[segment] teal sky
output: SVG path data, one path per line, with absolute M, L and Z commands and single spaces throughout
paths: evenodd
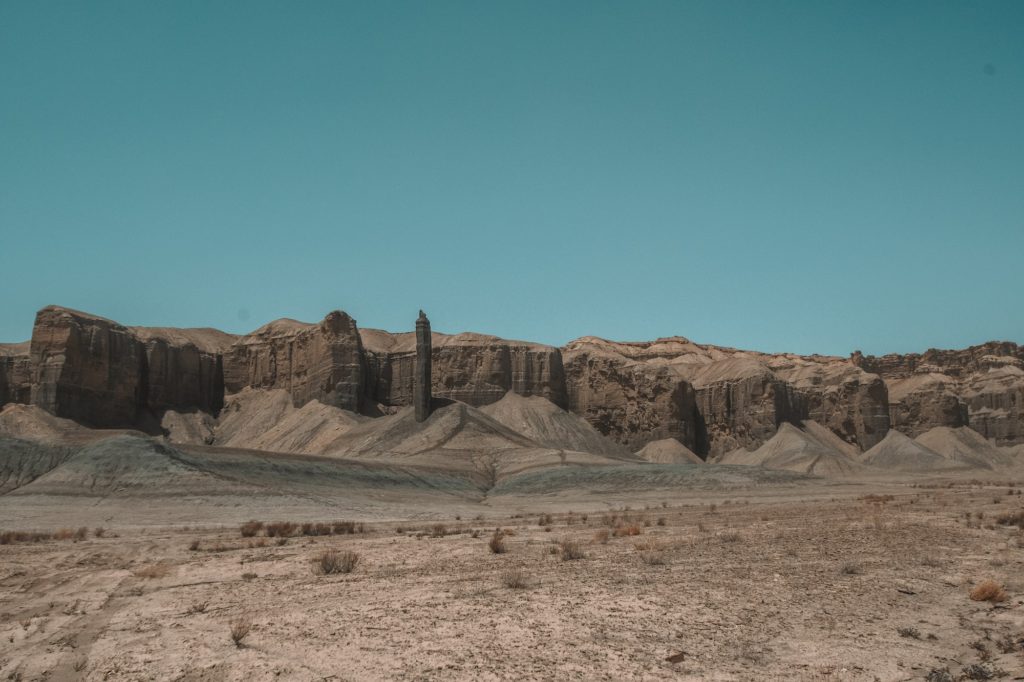
M 346 309 L 362 326 L 409 330 L 421 306 L 441 332 L 471 330 L 558 344 L 589 333 L 625 341 L 680 334 L 698 341 L 771 351 L 878 354 L 1024 337 L 1024 2 L 715 1 L 711 2 L 75 2 L 0 0 L 0 341 L 27 339 L 36 308 L 55 302 L 137 325 L 212 326 L 240 333 L 282 316 L 315 321 L 332 308 Z

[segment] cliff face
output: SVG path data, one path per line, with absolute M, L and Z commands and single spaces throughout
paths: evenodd
M 569 410 L 583 416 L 596 430 L 636 451 L 653 441 L 673 438 L 698 453 L 707 452 L 706 434 L 693 387 L 671 367 L 640 362 L 618 352 L 606 342 L 591 343 L 587 338 L 571 343 L 565 348 L 564 357 Z
M 893 426 L 913 437 L 937 426 L 959 427 L 966 425 L 1002 445 L 1024 444 L 1024 347 L 1008 342 L 990 342 L 961 350 L 929 350 L 921 354 L 864 356 L 858 352 L 851 356 L 851 363 L 880 374 L 890 386 L 891 405 L 890 410 Z
M 131 331 L 142 342 L 145 355 L 145 406 L 155 413 L 165 409 L 197 409 L 215 415 L 224 405 L 224 381 L 222 352 L 235 340 L 234 336 L 211 329 L 176 329 L 132 327 Z
M 29 403 L 31 396 L 31 369 L 30 346 L 29 342 L 14 344 L 0 344 L 0 407 L 9 402 L 18 403 Z
M 144 396 L 143 372 L 145 364 L 145 354 L 141 343 L 128 329 L 112 321 L 63 308 L 51 306 L 40 310 L 36 318 L 31 343 L 32 385 L 30 401 L 55 415 L 72 419 L 91 426 L 110 427 L 129 425 L 137 421 Z
M 283 389 L 289 392 L 296 407 L 315 399 L 325 404 L 356 412 L 362 408 L 365 382 L 362 344 L 355 321 L 344 312 L 330 312 L 319 324 L 308 324 L 290 320 L 278 320 L 238 339 L 227 351 L 224 358 L 224 388 L 232 394 L 246 387 L 268 389 Z
M 434 397 L 460 401 L 477 407 L 499 401 L 509 389 L 522 396 L 541 396 L 562 407 L 566 405 L 565 380 L 561 352 L 556 348 L 539 344 L 506 340 L 492 336 L 468 333 L 450 335 L 431 333 L 432 357 L 432 393 Z M 366 358 L 367 378 L 367 396 L 372 401 L 389 407 L 412 405 L 415 362 L 415 335 L 411 333 L 394 334 L 372 329 L 362 329 L 360 333 Z

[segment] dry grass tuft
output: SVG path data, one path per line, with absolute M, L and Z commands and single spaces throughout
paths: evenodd
M 638 524 L 635 523 L 631 524 L 621 524 L 615 526 L 613 535 L 616 537 L 633 536 L 641 535 L 643 532 L 643 527 Z
M 564 561 L 569 561 L 582 559 L 586 556 L 581 547 L 576 541 L 568 539 L 563 539 L 559 544 L 561 552 L 561 559 Z
M 528 585 L 528 580 L 525 571 L 518 567 L 509 569 L 503 572 L 501 578 L 503 584 L 510 589 L 525 589 Z
M 325 550 L 316 556 L 313 560 L 314 573 L 324 575 L 343 573 L 351 573 L 355 568 L 359 561 L 359 555 L 351 551 L 340 552 L 337 550 Z
M 607 529 L 602 529 L 595 532 L 593 537 L 593 541 L 598 544 L 607 544 L 611 535 Z
M 255 537 L 263 528 L 264 524 L 260 521 L 252 520 L 241 525 L 240 530 L 241 537 Z
M 1001 584 L 992 580 L 984 580 L 976 585 L 969 594 L 970 598 L 975 601 L 987 601 L 993 603 L 999 603 L 1007 600 L 1008 596 Z
M 236 647 L 241 647 L 243 641 L 249 634 L 252 628 L 252 623 L 251 618 L 244 614 L 237 617 L 229 623 L 230 631 L 230 636 Z
M 862 565 L 854 561 L 846 561 L 840 567 L 840 572 L 845 575 L 859 575 L 863 573 Z
M 496 529 L 490 539 L 488 543 L 491 552 L 495 554 L 505 554 L 508 550 L 504 541 L 505 533 L 500 529 Z

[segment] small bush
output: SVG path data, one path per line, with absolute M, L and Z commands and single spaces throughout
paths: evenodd
M 742 541 L 742 537 L 739 532 L 733 531 L 724 531 L 718 536 L 720 541 L 723 543 L 738 543 Z
M 351 573 L 359 562 L 359 555 L 351 551 L 340 552 L 336 550 L 325 550 L 315 557 L 313 561 L 315 573 L 323 575 L 342 573 Z
M 607 529 L 601 529 L 594 534 L 593 538 L 595 543 L 600 544 L 607 544 L 611 535 Z
M 431 537 L 436 538 L 441 538 L 447 536 L 447 527 L 443 524 L 435 524 L 431 530 Z
M 528 585 L 527 577 L 524 571 L 520 568 L 511 568 L 502 573 L 501 579 L 503 584 L 510 589 L 525 589 Z
M 897 628 L 897 632 L 900 636 L 905 638 L 920 639 L 921 635 L 920 631 L 913 627 L 909 626 Z
M 504 541 L 505 533 L 500 529 L 496 529 L 490 539 L 488 543 L 491 552 L 495 554 L 503 554 L 508 551 Z
M 186 612 L 191 615 L 202 613 L 206 611 L 208 604 L 207 602 L 200 602 L 191 605 Z
M 970 598 L 975 601 L 987 601 L 991 603 L 999 603 L 1007 600 L 1008 596 L 1002 585 L 995 581 L 991 580 L 984 580 L 976 585 L 969 594 Z
M 289 537 L 295 534 L 297 528 L 296 524 L 289 522 L 277 522 L 268 524 L 265 527 L 265 532 L 268 537 Z
M 642 526 L 635 524 L 621 524 L 616 526 L 613 533 L 615 537 L 634 536 L 640 535 L 644 532 Z
M 93 534 L 94 532 L 94 537 L 98 538 L 102 538 L 103 537 L 105 533 L 105 529 L 102 527 L 98 527 L 94 529 Z
M 996 523 L 1000 525 L 1011 526 L 1017 526 L 1024 529 L 1024 509 L 1012 512 L 1008 512 L 1001 514 L 996 517 Z
M 244 581 L 250 581 L 255 579 L 259 576 L 253 572 L 246 572 L 241 576 Z
M 578 543 L 572 540 L 564 539 L 559 544 L 561 552 L 561 559 L 564 561 L 578 560 L 586 557 L 582 549 Z
M 193 539 L 189 546 L 189 550 L 194 551 L 198 551 L 200 548 L 200 540 L 198 539 Z
M 248 635 L 252 628 L 252 620 L 246 615 L 241 615 L 230 622 L 230 636 L 236 647 L 241 647 L 243 641 Z
M 657 522 L 656 522 L 658 526 L 665 526 L 668 520 L 664 517 L 658 517 Z
M 242 537 L 255 537 L 263 527 L 263 522 L 252 520 L 244 523 L 240 526 L 240 533 Z
M 551 526 L 553 522 L 552 514 L 540 514 L 538 521 L 538 526 L 544 527 L 545 526 Z

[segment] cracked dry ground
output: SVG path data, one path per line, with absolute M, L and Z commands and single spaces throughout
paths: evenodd
M 116 529 L 80 542 L 51 540 L 0 546 L 0 679 L 170 680 L 575 679 L 761 679 L 938 680 L 1024 676 L 1024 562 L 1019 529 L 991 523 L 1001 513 L 1022 508 L 1024 496 L 1008 495 L 1006 488 L 963 486 L 936 490 L 908 488 L 892 500 L 838 499 L 826 502 L 746 502 L 741 498 L 716 505 L 686 506 L 554 516 L 551 526 L 538 526 L 538 513 L 473 521 L 448 520 L 441 528 L 368 523 L 365 534 L 314 537 L 242 538 L 238 529 Z M 310 559 L 329 548 L 357 551 L 361 559 L 352 574 L 315 575 Z M 1002 582 L 1009 596 L 1002 604 L 972 601 L 967 593 L 982 578 Z M 487 541 L 496 526 L 512 530 L 505 554 L 491 554 Z M 640 535 L 594 539 L 624 519 L 642 530 Z M 251 619 L 252 629 L 237 647 L 229 636 L 230 624 L 241 616 Z M 556 542 L 576 539 L 586 557 L 563 562 Z M 510 568 L 520 568 L 527 586 L 516 590 L 504 585 Z

